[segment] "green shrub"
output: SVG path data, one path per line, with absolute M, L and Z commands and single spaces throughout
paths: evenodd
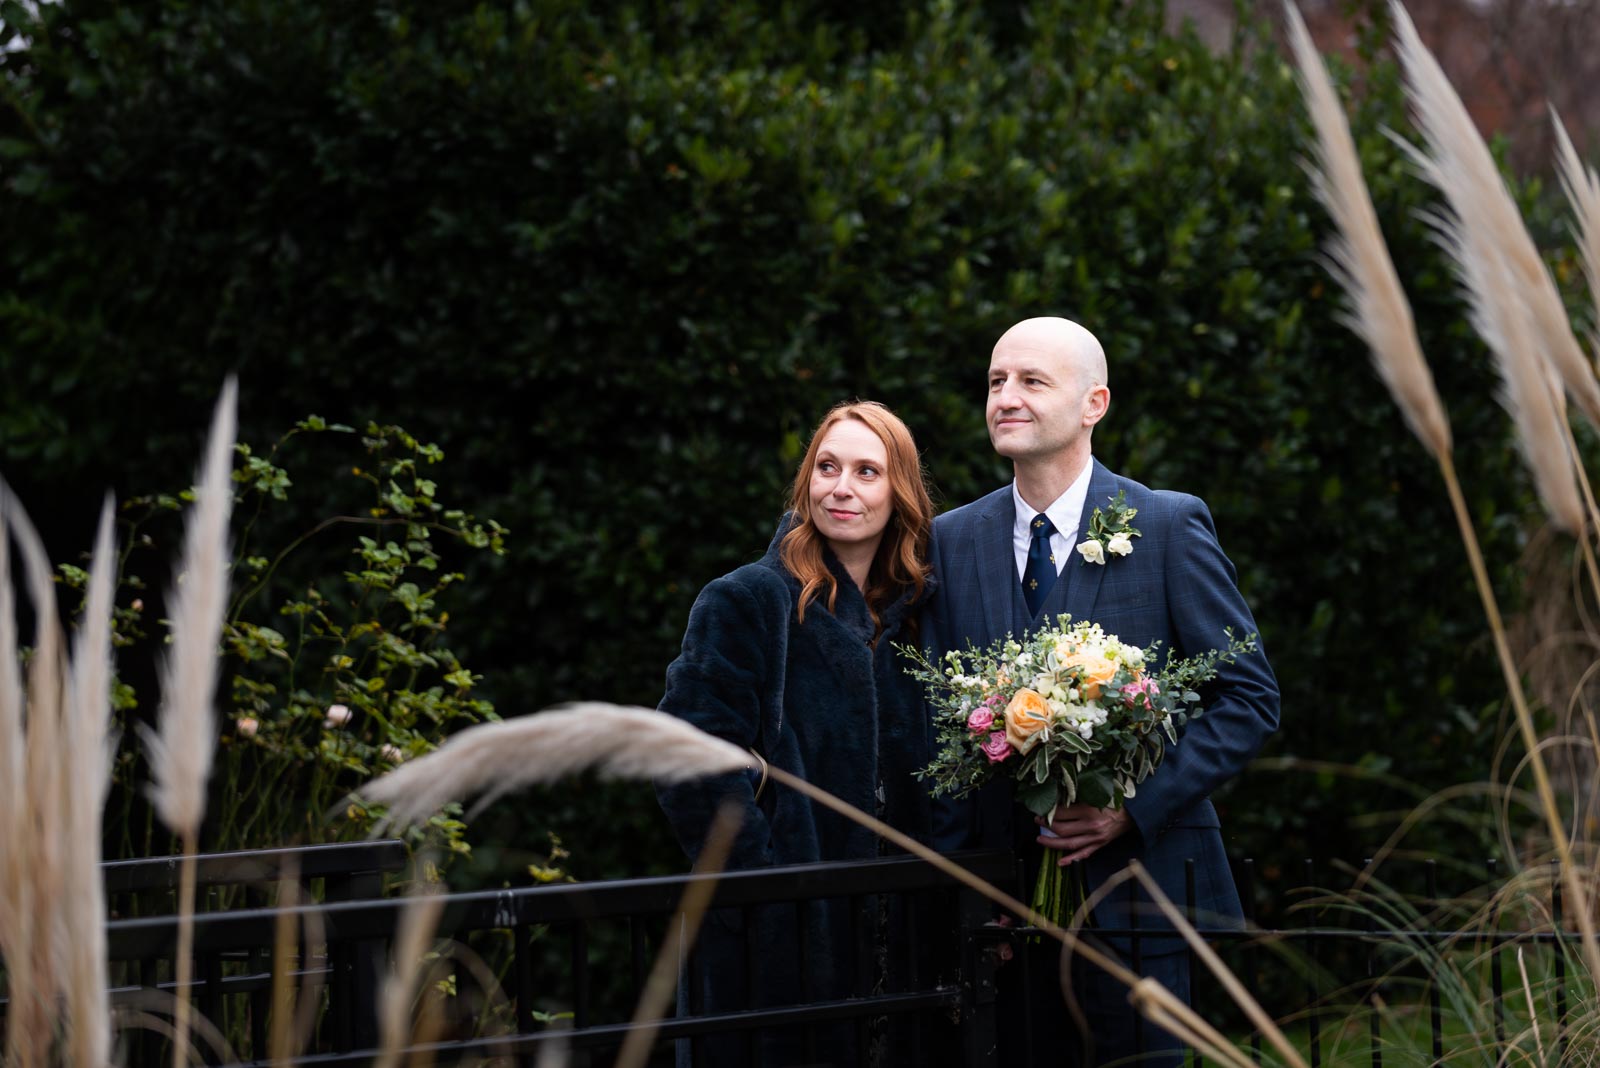
M 1347 762 L 1433 786 L 1481 775 L 1489 763 L 1499 691 L 1471 584 L 1438 480 L 1373 376 L 1315 256 L 1326 227 L 1299 169 L 1304 125 L 1291 75 L 1261 27 L 1247 24 L 1221 55 L 1188 33 L 1168 34 L 1151 0 L 1045 0 L 1020 7 L 729 3 L 325 6 L 300 0 L 156 0 L 136 8 L 93 0 L 40 6 L 38 25 L 12 0 L 0 13 L 32 46 L 0 55 L 8 106 L 0 115 L 0 442 L 8 475 L 41 500 L 109 482 L 128 492 L 180 480 L 208 399 L 226 368 L 239 370 L 245 431 L 285 425 L 312 404 L 352 423 L 401 421 L 451 452 L 457 495 L 520 532 L 504 558 L 478 556 L 452 614 L 454 647 L 484 673 L 481 691 L 508 715 L 583 696 L 653 704 L 697 588 L 765 547 L 806 432 L 831 402 L 853 394 L 886 400 L 908 419 L 946 502 L 963 503 L 1007 477 L 983 434 L 981 380 L 991 343 L 1016 318 L 1055 312 L 1083 320 L 1107 343 L 1114 400 L 1095 452 L 1132 477 L 1207 497 L 1284 685 L 1284 726 L 1269 752 Z M 1511 560 L 1535 523 L 1480 348 L 1467 336 L 1453 284 L 1415 215 L 1431 202 L 1380 128 L 1406 126 L 1392 71 L 1381 62 L 1366 75 L 1355 125 L 1367 171 L 1462 447 L 1458 460 L 1492 559 Z M 502 842 L 560 832 L 586 877 L 682 865 L 648 794 L 583 785 L 497 807 L 485 834 Z M 1223 798 L 1234 851 L 1360 855 L 1379 836 L 1358 821 L 1399 797 L 1331 777 L 1308 790 L 1261 772 Z M 90 526 L 77 502 L 54 512 L 71 536 Z M 623 852 L 610 827 L 643 823 Z M 301 482 L 316 500 L 334 475 Z

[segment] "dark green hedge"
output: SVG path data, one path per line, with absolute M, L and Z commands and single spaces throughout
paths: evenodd
M 505 715 L 583 696 L 653 704 L 698 586 L 764 548 L 805 434 L 828 404 L 852 394 L 886 400 L 908 419 L 946 503 L 965 502 L 1005 478 L 982 429 L 982 374 L 993 339 L 1018 317 L 1059 312 L 1089 324 L 1107 345 L 1115 400 L 1095 452 L 1126 474 L 1207 497 L 1284 682 L 1284 726 L 1270 752 L 1365 764 L 1434 786 L 1487 774 L 1500 689 L 1439 479 L 1335 315 L 1338 300 L 1315 256 L 1326 227 L 1299 168 L 1304 129 L 1294 84 L 1273 43 L 1249 28 L 1229 55 L 1162 31 L 1162 11 L 1146 0 L 1046 0 L 1026 6 L 811 4 L 327 4 L 296 0 L 75 0 L 42 6 L 38 24 L 7 0 L 0 17 L 32 45 L 0 54 L 0 443 L 5 473 L 43 515 L 58 557 L 85 543 L 99 491 L 142 492 L 183 484 L 221 376 L 238 371 L 245 436 L 264 441 L 309 411 L 350 423 L 397 422 L 444 447 L 452 497 L 512 528 L 506 561 L 478 566 L 451 637 Z M 1509 561 L 1535 522 L 1481 350 L 1467 335 L 1450 280 L 1415 216 L 1427 197 L 1378 128 L 1405 124 L 1391 73 L 1380 67 L 1365 86 L 1357 136 L 1461 444 L 1458 460 L 1492 558 Z M 1225 799 L 1236 850 L 1360 852 L 1381 836 L 1345 822 L 1398 800 L 1380 787 L 1257 772 Z M 563 828 L 582 875 L 675 862 L 646 791 L 583 785 L 500 809 L 508 838 Z

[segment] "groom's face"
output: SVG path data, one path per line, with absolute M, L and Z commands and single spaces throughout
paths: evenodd
M 995 452 L 1009 459 L 1042 458 L 1068 451 L 1090 431 L 1085 424 L 1085 405 L 1093 386 L 1085 370 L 1060 346 L 1036 346 L 1004 340 L 994 350 L 989 370 L 986 421 Z

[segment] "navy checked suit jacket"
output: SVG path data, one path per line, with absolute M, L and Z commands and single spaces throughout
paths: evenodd
M 1152 490 L 1094 463 L 1076 545 L 1086 539 L 1092 509 L 1105 506 L 1121 490 L 1138 513 L 1132 524 L 1142 531 L 1130 555 L 1092 565 L 1074 551 L 1036 619 L 1027 616 L 1013 550 L 1014 504 L 1010 485 L 936 518 L 930 554 L 939 585 L 925 620 L 925 642 L 934 656 L 1031 630 L 1060 613 L 1099 623 L 1109 633 L 1142 647 L 1159 640 L 1168 655 L 1188 656 L 1226 645 L 1226 628 L 1242 638 L 1258 628 L 1237 587 L 1236 571 L 1219 546 L 1209 509 L 1198 497 Z M 1240 772 L 1279 723 L 1279 689 L 1263 650 L 1229 664 L 1203 692 L 1205 714 L 1191 721 L 1176 746 L 1169 746 L 1163 763 L 1125 804 L 1135 826 L 1088 859 L 1090 890 L 1137 857 L 1181 908 L 1186 898 L 1185 860 L 1195 860 L 1195 902 L 1201 919 L 1225 922 L 1238 918 L 1240 907 L 1210 793 Z M 1012 802 L 1010 781 L 997 781 L 971 799 L 938 804 L 934 839 L 941 848 L 1012 847 L 1027 812 Z M 1163 929 L 1167 926 L 1129 882 L 1095 912 L 1100 926 Z M 1161 952 L 1160 946 L 1145 941 L 1144 950 Z

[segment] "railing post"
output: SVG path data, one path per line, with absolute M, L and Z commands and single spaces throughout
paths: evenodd
M 1314 935 L 1307 934 L 1307 947 L 1312 967 L 1307 970 L 1308 1005 L 1307 1020 L 1311 1068 L 1320 1068 L 1321 1062 L 1320 1033 L 1320 1021 L 1317 1007 L 1320 997 L 1316 976 L 1319 957 L 1318 949 L 1319 943 Z M 1313 858 L 1304 858 L 1305 884 L 1308 891 L 1315 887 L 1315 866 Z
M 1371 1009 L 1369 1020 L 1369 1045 L 1372 1068 L 1381 1068 L 1382 1064 L 1380 1005 L 1381 1001 L 1380 989 L 1382 984 L 1378 977 L 1376 939 L 1369 939 L 1366 961 L 1367 978 L 1372 982 L 1369 998 Z M 1369 914 L 1365 923 L 1369 932 L 1377 932 L 1375 916 Z M 1371 868 L 1373 860 L 1369 857 L 1364 860 L 1363 871 Z
M 1257 923 L 1255 867 L 1253 858 L 1245 858 L 1242 863 L 1242 874 L 1240 891 L 1243 917 L 1247 927 L 1255 927 Z M 1253 989 L 1260 990 L 1260 975 L 1259 952 L 1252 938 L 1245 951 L 1248 963 L 1249 977 Z M 1252 1062 L 1261 1064 L 1261 1035 L 1258 1029 L 1252 1031 L 1250 1041 Z M 1191 976 L 1191 990 L 1194 981 Z
M 1442 1063 L 1443 1054 L 1442 1027 L 1442 1009 L 1438 981 L 1435 979 L 1429 983 L 1429 996 L 1430 1026 L 1434 1063 Z M 1425 860 L 1425 870 L 1426 880 L 1425 891 L 1428 903 L 1428 916 L 1437 918 L 1439 900 L 1437 880 L 1437 862 L 1432 858 Z M 1429 938 L 1429 943 L 1437 948 L 1438 940 Z M 1436 926 L 1436 921 L 1430 922 L 1430 926 Z
M 1564 1057 L 1567 1043 L 1566 955 L 1567 946 L 1562 932 L 1563 904 L 1560 864 L 1559 860 L 1550 860 L 1552 898 L 1552 917 L 1554 941 L 1554 967 L 1556 982 L 1557 1052 L 1558 1062 Z
M 961 1015 L 965 1065 L 969 1068 L 994 1068 L 998 1065 L 995 973 L 997 960 L 979 931 L 991 918 L 991 907 L 985 898 L 966 888 L 958 890 L 958 928 L 961 940 Z
M 1504 988 L 1501 970 L 1502 958 L 1500 931 L 1500 903 L 1498 881 L 1498 864 L 1496 859 L 1491 857 L 1487 861 L 1490 901 L 1488 937 L 1491 941 L 1490 969 L 1495 1041 L 1495 1061 L 1499 1061 L 1499 1051 L 1505 1046 Z

